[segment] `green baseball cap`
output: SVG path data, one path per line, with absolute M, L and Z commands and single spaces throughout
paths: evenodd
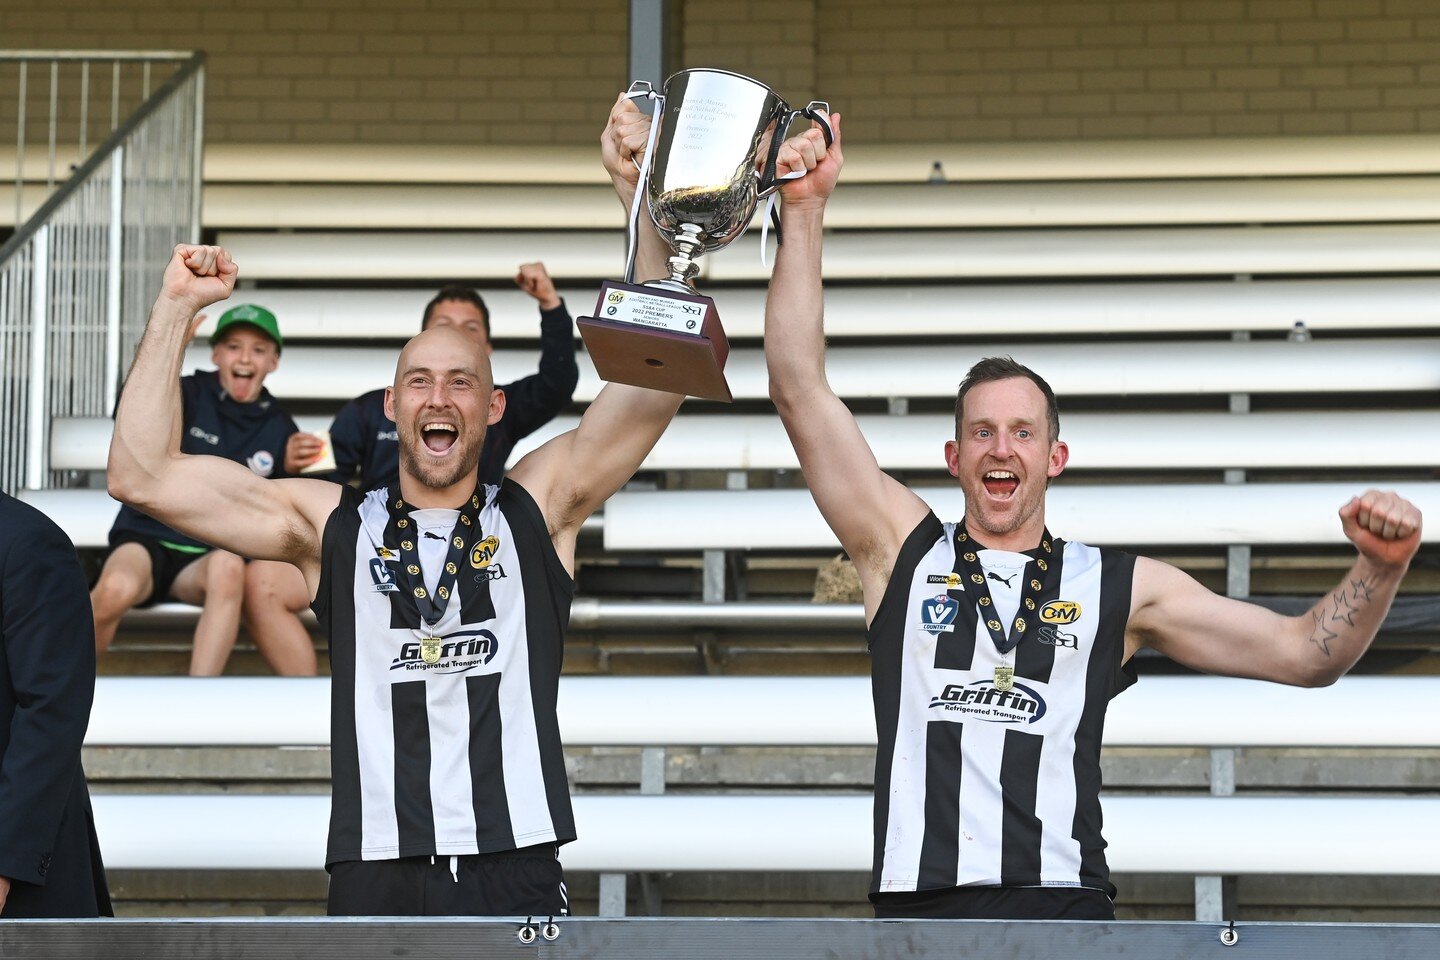
M 283 342 L 275 315 L 265 308 L 251 304 L 244 304 L 231 308 L 221 315 L 210 338 L 210 343 L 213 347 L 220 340 L 227 329 L 237 324 L 247 324 L 256 328 L 273 340 L 278 350 L 283 349 Z

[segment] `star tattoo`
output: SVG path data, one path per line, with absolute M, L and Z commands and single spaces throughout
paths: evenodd
M 1329 618 L 1330 622 L 1342 622 L 1351 627 L 1355 626 L 1353 619 L 1357 609 L 1346 599 L 1343 590 L 1334 595 L 1334 607 Z
M 1325 656 L 1331 656 L 1329 645 L 1330 641 L 1338 638 L 1338 634 L 1331 630 L 1326 625 L 1323 611 L 1316 611 L 1311 614 L 1315 624 L 1315 628 L 1309 638 L 1310 642 L 1318 647 Z

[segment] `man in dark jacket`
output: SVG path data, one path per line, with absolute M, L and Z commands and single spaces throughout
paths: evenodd
M 152 605 L 168 598 L 203 607 L 196 629 L 190 671 L 191 675 L 219 675 L 236 641 L 243 597 L 245 566 L 242 558 L 191 539 L 128 506 L 122 506 L 109 535 L 112 550 L 91 593 L 97 651 L 104 652 L 112 641 L 121 616 L 132 607 Z M 268 309 L 242 304 L 223 313 L 210 340 L 215 371 L 198 371 L 179 380 L 184 412 L 181 447 L 185 453 L 219 455 L 246 465 L 260 477 L 285 477 L 284 457 L 287 441 L 299 428 L 263 386 L 264 378 L 278 366 L 282 342 L 276 318 Z
M 95 653 L 85 581 L 72 544 L 58 526 L 34 508 L 0 492 L 0 731 L 0 919 L 112 916 L 111 906 L 80 757 L 94 693 Z
M 480 480 L 488 484 L 499 484 L 508 458 L 516 443 L 553 419 L 570 401 L 578 380 L 571 318 L 542 262 L 521 264 L 515 283 L 538 302 L 541 320 L 541 356 L 537 372 L 499 387 L 506 399 L 504 416 L 487 430 L 480 462 Z M 278 673 L 293 675 L 314 675 L 317 667 L 312 641 L 297 615 L 310 601 L 299 571 L 290 565 L 263 561 L 247 567 L 244 605 L 247 628 Z M 384 388 L 358 396 L 342 408 L 331 425 L 330 438 L 337 469 L 332 473 L 310 474 L 346 483 L 359 471 L 361 490 L 397 485 L 399 468 L 396 426 L 384 413 Z M 491 354 L 489 310 L 478 293 L 467 286 L 446 286 L 426 305 L 421 328 L 452 326 Z M 321 456 L 322 442 L 312 434 L 300 433 L 291 438 L 286 461 L 296 469 L 315 462 Z

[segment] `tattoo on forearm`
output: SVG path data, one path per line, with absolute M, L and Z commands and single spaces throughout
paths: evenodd
M 1344 624 L 1352 629 L 1355 625 L 1354 617 L 1370 600 L 1375 585 L 1364 578 L 1352 578 L 1319 604 L 1311 612 L 1313 624 L 1309 640 L 1327 657 L 1331 655 L 1330 642 L 1339 638 L 1338 628 L 1333 624 Z

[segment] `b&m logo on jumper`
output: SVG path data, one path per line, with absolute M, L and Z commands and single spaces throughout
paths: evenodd
M 1081 607 L 1078 602 L 1059 600 L 1047 602 L 1040 610 L 1040 618 L 1043 622 L 1051 624 L 1071 624 L 1078 620 L 1081 614 Z
M 471 552 L 470 561 L 471 567 L 478 570 L 487 568 L 494 558 L 500 547 L 500 542 L 497 536 L 490 535 L 475 544 Z

